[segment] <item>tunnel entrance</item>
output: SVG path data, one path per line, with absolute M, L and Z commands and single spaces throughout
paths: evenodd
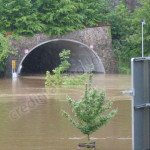
M 47 70 L 51 71 L 55 68 L 58 67 L 60 63 L 59 54 L 63 49 L 69 50 L 72 52 L 71 53 L 69 61 L 71 64 L 70 68 L 66 71 L 70 72 L 74 72 L 78 73 L 82 72 L 88 72 L 92 64 L 94 67 L 94 68 L 93 72 L 100 73 L 105 73 L 105 70 L 103 65 L 98 55 L 92 50 L 90 50 L 88 46 L 80 42 L 74 40 L 60 39 L 54 39 L 56 40 L 52 40 L 44 42 L 31 49 L 29 53 L 25 56 L 24 57 L 19 65 L 17 73 L 19 74 L 17 75 L 37 74 L 42 74 L 46 72 Z

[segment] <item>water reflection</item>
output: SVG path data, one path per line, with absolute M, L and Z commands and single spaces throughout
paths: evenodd
M 77 144 L 80 142 L 85 142 L 87 137 L 82 134 L 68 121 L 62 116 L 61 111 L 63 108 L 67 111 L 71 111 L 67 104 L 65 99 L 67 95 L 75 99 L 79 99 L 82 94 L 82 87 L 70 87 L 44 88 L 44 77 L 29 77 L 27 78 L 19 78 L 15 83 L 10 79 L 0 79 L 0 145 L 2 149 L 7 150 L 49 150 L 73 150 L 77 149 Z M 117 116 L 110 121 L 107 126 L 103 127 L 99 130 L 93 134 L 91 136 L 94 141 L 96 141 L 97 146 L 97 150 L 131 150 L 131 97 L 128 95 L 122 95 L 119 91 L 130 89 L 130 76 L 122 75 L 94 75 L 94 85 L 101 89 L 105 90 L 107 95 L 107 99 L 111 98 L 115 99 L 114 108 L 118 108 L 118 112 Z M 29 107 L 29 103 L 31 99 L 34 100 L 39 98 L 44 99 L 46 102 L 40 105 L 36 105 L 36 107 Z M 17 108 L 21 108 L 23 111 L 18 119 L 11 119 L 10 116 L 11 112 Z

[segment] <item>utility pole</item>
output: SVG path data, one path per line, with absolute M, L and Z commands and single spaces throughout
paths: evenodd
M 145 18 L 143 18 L 142 21 L 142 57 L 144 57 L 144 49 L 143 36 L 143 25 L 146 24 Z

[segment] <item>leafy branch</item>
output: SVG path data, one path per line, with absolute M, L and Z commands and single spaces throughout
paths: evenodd
M 111 110 L 111 107 L 113 103 L 113 101 L 111 100 L 107 102 L 105 100 L 105 95 L 104 91 L 100 91 L 96 88 L 89 88 L 89 87 L 87 83 L 85 87 L 84 96 L 78 101 L 71 99 L 73 98 L 68 97 L 67 100 L 71 108 L 73 113 L 74 113 L 73 118 L 68 112 L 64 111 L 63 112 L 64 116 L 78 129 L 84 134 L 87 135 L 88 139 L 88 143 L 90 140 L 90 135 L 101 127 L 107 124 L 108 120 L 109 120 L 115 116 L 117 112 L 117 110 Z

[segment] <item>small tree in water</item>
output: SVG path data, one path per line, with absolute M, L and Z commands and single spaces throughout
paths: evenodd
M 45 85 L 50 86 L 50 85 L 55 86 L 53 85 L 58 85 L 62 84 L 63 80 L 63 78 L 61 74 L 68 69 L 69 69 L 70 65 L 70 63 L 68 61 L 70 53 L 70 50 L 65 50 L 65 49 L 60 53 L 59 54 L 59 55 L 61 62 L 59 66 L 52 70 L 54 74 L 55 75 L 51 75 L 49 70 L 48 72 L 47 70 L 46 75 L 46 80 Z
M 91 134 L 104 125 L 108 122 L 108 120 L 112 118 L 116 115 L 117 111 L 118 110 L 112 110 L 108 112 L 107 111 L 111 109 L 111 106 L 113 102 L 111 100 L 107 102 L 105 102 L 105 95 L 104 91 L 100 91 L 96 88 L 91 88 L 92 80 L 92 74 L 90 74 L 89 77 L 89 84 L 86 84 L 85 89 L 84 96 L 78 101 L 76 101 L 72 99 L 69 97 L 67 99 L 74 113 L 74 118 L 72 118 L 70 114 L 65 111 L 63 111 L 63 113 L 68 120 L 77 128 L 84 134 L 87 135 L 88 139 L 88 144 L 90 141 L 90 134 Z M 74 119 L 75 118 L 77 119 Z
M 70 50 L 67 50 L 63 49 L 62 52 L 59 53 L 60 63 L 60 65 L 59 66 L 52 70 L 53 74 L 50 73 L 50 71 L 46 71 L 46 78 L 45 85 L 48 86 L 65 85 L 84 85 L 86 79 L 86 75 L 85 73 L 81 75 L 76 77 L 72 77 L 72 76 L 70 77 L 66 75 L 62 74 L 67 70 L 68 70 L 71 64 L 70 64 L 68 60 L 70 57 Z

